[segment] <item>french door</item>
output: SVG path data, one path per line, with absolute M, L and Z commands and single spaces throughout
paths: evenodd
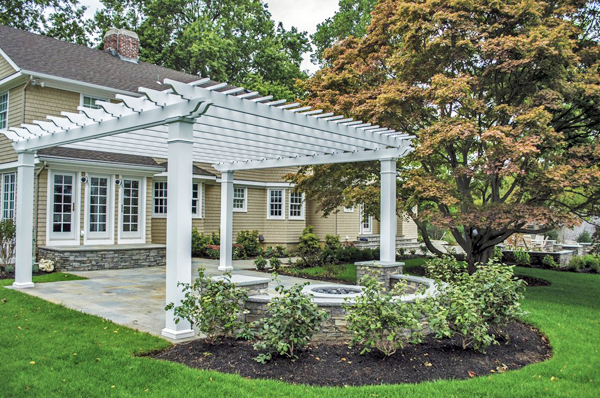
M 120 203 L 120 240 L 138 240 L 143 239 L 143 206 L 144 188 L 143 179 L 139 178 L 123 178 L 121 182 Z
M 49 190 L 49 203 L 50 207 L 49 211 L 50 215 L 49 222 L 49 240 L 52 241 L 69 243 L 73 244 L 78 238 L 78 220 L 76 208 L 77 198 L 77 173 L 55 172 L 51 172 L 49 180 L 50 185 Z
M 112 209 L 111 203 L 113 202 L 111 176 L 89 175 L 86 182 L 86 209 L 85 213 L 86 225 L 86 241 L 94 241 L 97 243 L 115 243 L 111 240 L 113 224 Z

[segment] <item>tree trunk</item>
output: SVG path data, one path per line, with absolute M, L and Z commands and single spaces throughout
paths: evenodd
M 471 248 L 471 250 L 467 251 L 466 262 L 467 260 L 469 274 L 473 274 L 476 270 L 476 265 L 479 264 L 483 264 L 483 265 L 487 264 L 490 259 L 493 255 L 493 247 L 485 249 L 479 251 L 478 248 Z

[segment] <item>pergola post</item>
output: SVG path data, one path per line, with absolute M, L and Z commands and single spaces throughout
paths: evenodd
M 386 159 L 381 161 L 381 183 L 380 224 L 380 261 L 391 262 L 395 262 L 397 225 L 396 202 L 396 159 Z
M 224 171 L 221 175 L 221 217 L 220 240 L 220 264 L 218 268 L 219 271 L 229 271 L 233 270 L 232 261 L 233 253 L 233 171 Z
M 193 120 L 187 121 L 186 119 L 169 124 L 168 153 L 167 210 L 166 298 L 166 304 L 173 303 L 178 306 L 184 298 L 181 288 L 176 285 L 179 283 L 191 283 L 192 275 L 191 241 L 192 223 L 192 184 L 193 162 Z M 173 310 L 168 310 L 166 314 L 165 327 L 162 331 L 162 335 L 171 339 L 179 339 L 191 337 L 195 334 L 189 322 L 185 320 L 175 321 Z
M 15 281 L 12 285 L 16 288 L 29 288 L 34 286 L 32 281 L 33 247 L 34 181 L 34 164 L 35 154 L 32 152 L 22 152 L 18 154 L 17 177 L 16 214 L 16 248 Z

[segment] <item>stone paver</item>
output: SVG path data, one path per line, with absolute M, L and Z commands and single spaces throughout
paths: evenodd
M 71 272 L 77 275 L 88 278 L 87 280 L 71 281 L 36 284 L 34 288 L 20 290 L 24 292 L 78 311 L 108 319 L 118 324 L 160 336 L 162 330 L 165 324 L 165 267 L 125 269 Z M 265 273 L 249 270 L 254 267 L 252 260 L 234 261 L 234 274 L 259 277 L 264 278 L 270 275 Z M 193 277 L 197 276 L 198 267 L 203 266 L 209 275 L 217 276 L 223 274 L 217 270 L 219 260 L 199 259 L 193 259 Z M 305 283 L 306 279 L 280 275 L 280 280 L 283 285 L 290 286 L 296 283 Z M 275 295 L 275 282 L 270 282 L 268 292 Z M 309 281 L 313 284 L 323 284 L 326 282 Z

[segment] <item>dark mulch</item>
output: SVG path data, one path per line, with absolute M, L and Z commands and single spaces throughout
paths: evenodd
M 15 275 L 14 270 L 13 272 L 5 273 L 1 273 L 0 275 L 0 279 L 14 279 L 15 277 Z M 35 276 L 45 275 L 49 273 L 43 271 L 39 271 L 37 272 L 33 272 L 32 275 Z
M 547 360 L 552 354 L 547 340 L 534 329 L 521 323 L 513 323 L 506 328 L 512 338 L 489 348 L 486 355 L 469 350 L 463 350 L 458 339 L 437 341 L 429 336 L 422 345 L 410 346 L 387 358 L 375 352 L 359 355 L 359 349 L 350 349 L 344 344 L 314 343 L 301 353 L 295 362 L 278 356 L 265 365 L 252 360 L 257 354 L 249 341 L 226 340 L 219 344 L 211 345 L 202 340 L 197 340 L 175 346 L 168 350 L 153 354 L 154 358 L 178 362 L 193 368 L 209 369 L 250 378 L 275 379 L 291 383 L 324 386 L 366 385 L 412 383 L 442 379 L 464 379 L 517 369 L 529 364 Z

